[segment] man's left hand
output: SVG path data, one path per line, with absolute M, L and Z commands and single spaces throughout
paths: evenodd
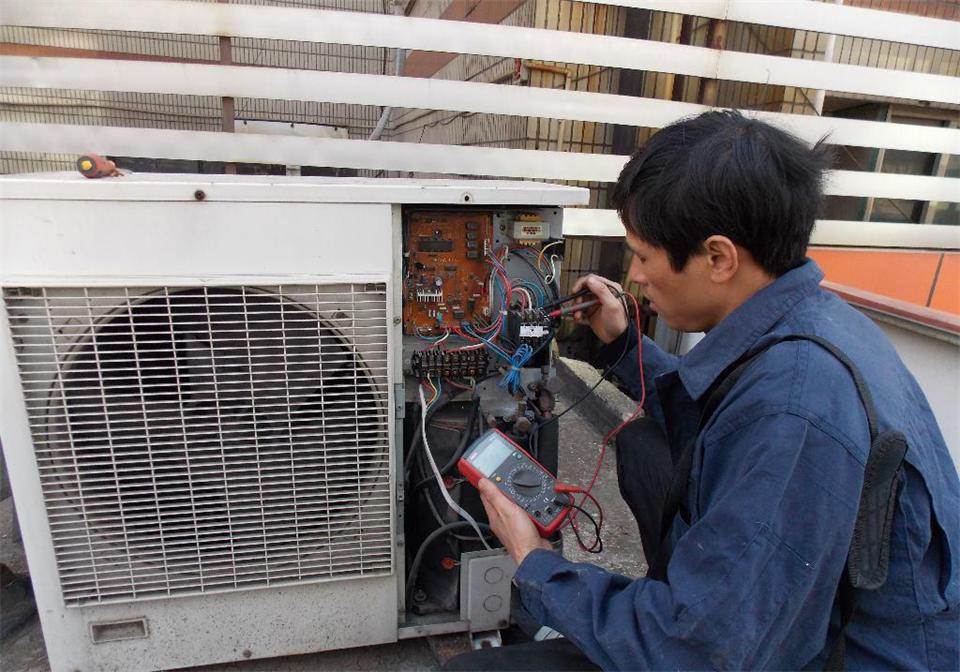
M 537 549 L 553 550 L 549 542 L 541 538 L 534 524 L 526 512 L 506 496 L 488 479 L 484 478 L 479 481 L 478 487 L 482 502 L 486 510 L 491 528 L 519 566 L 530 551 Z

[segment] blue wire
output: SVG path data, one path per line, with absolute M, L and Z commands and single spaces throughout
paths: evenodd
M 473 330 L 470 325 L 464 325 L 466 333 L 472 337 L 480 341 L 486 345 L 486 347 L 503 360 L 507 361 L 511 361 L 511 356 L 498 346 L 491 341 L 481 336 Z
M 521 368 L 530 360 L 535 351 L 530 345 L 525 343 L 520 345 L 514 354 L 510 359 L 510 369 L 505 375 L 499 385 L 509 390 L 512 394 L 516 394 L 519 385 Z

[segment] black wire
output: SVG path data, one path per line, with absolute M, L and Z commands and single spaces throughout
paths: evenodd
M 468 411 L 467 425 L 459 440 L 457 448 L 453 456 L 440 470 L 442 475 L 447 473 L 458 461 L 469 443 L 475 421 L 481 417 L 479 396 L 474 396 Z M 415 451 L 416 460 L 411 466 L 417 466 L 419 473 L 424 476 L 410 491 L 411 496 L 415 496 L 422 487 L 433 483 L 440 487 L 425 460 L 425 451 L 419 450 L 423 438 L 418 423 L 417 432 L 418 441 L 412 442 L 410 448 L 411 452 L 408 456 L 408 462 Z M 423 493 L 436 523 L 441 527 L 445 524 L 430 489 Z M 428 412 L 428 432 L 434 414 L 438 408 L 434 405 Z M 475 538 L 452 534 L 454 538 L 463 541 L 469 541 Z M 495 537 L 485 537 L 490 540 Z M 442 503 L 446 506 L 446 500 Z
M 574 522 L 572 520 L 570 527 L 581 548 L 587 552 L 597 554 L 603 552 L 603 544 L 598 523 L 587 511 L 575 503 L 571 501 L 567 505 L 577 510 L 587 518 L 594 527 L 595 535 L 595 541 L 593 545 L 589 547 L 584 543 Z
M 528 448 L 530 453 L 534 458 L 539 460 L 539 434 L 540 428 L 539 427 L 531 428 L 528 437 Z
M 473 397 L 471 406 L 468 412 L 467 426 L 452 457 L 448 461 L 440 470 L 440 474 L 447 474 L 454 465 L 458 463 L 472 437 L 476 415 L 475 411 L 479 408 L 480 400 L 479 394 L 475 392 L 476 396 Z
M 412 602 L 411 597 L 416 584 L 416 579 L 423 556 L 429 545 L 443 534 L 456 528 L 472 525 L 466 521 L 455 521 L 446 524 L 436 529 L 428 535 L 420 545 L 411 563 L 405 590 L 407 606 Z M 490 529 L 489 525 L 484 523 L 477 523 L 480 528 Z
M 613 371 L 620 363 L 630 349 L 631 341 L 628 337 L 624 343 L 624 347 L 617 359 L 612 365 L 608 367 L 594 385 L 582 396 L 571 405 L 558 414 L 554 415 L 539 426 L 539 430 L 550 423 L 556 421 L 561 417 L 572 410 L 594 392 L 597 388 Z M 624 308 L 628 321 L 630 320 L 629 311 L 624 303 Z M 630 328 L 628 323 L 627 331 Z
M 404 459 L 404 473 L 405 477 L 410 471 L 413 464 L 414 457 L 418 456 L 420 452 L 418 448 L 422 442 L 422 434 L 421 427 L 424 413 L 419 412 L 417 423 L 407 454 Z M 427 409 L 426 420 L 428 426 L 434 415 L 442 408 L 460 394 L 453 393 L 449 394 L 445 392 Z M 489 379 L 498 377 L 500 375 L 498 371 L 476 380 L 477 385 Z M 480 417 L 479 395 L 474 398 L 478 415 Z M 423 474 L 427 473 L 421 457 L 419 463 Z M 474 386 L 474 394 L 477 395 L 476 386 Z
M 543 275 L 525 255 L 518 252 L 514 256 L 528 265 L 534 272 L 540 285 L 546 290 L 549 290 L 554 299 L 559 299 L 559 288 L 552 283 L 548 283 Z
M 459 460 L 465 451 L 469 442 L 473 435 L 474 422 L 475 422 L 479 408 L 480 400 L 479 396 L 474 396 L 468 413 L 467 424 L 464 429 L 459 440 L 453 455 L 439 470 L 442 476 L 447 474 Z M 431 481 L 437 481 L 432 472 L 427 472 L 421 458 L 417 461 L 426 476 L 414 486 L 411 492 L 415 494 L 418 490 Z
M 408 473 L 412 465 L 412 461 L 422 440 L 422 433 L 421 428 L 423 421 L 423 415 L 421 412 L 418 416 L 418 421 L 406 456 L 404 462 L 404 474 Z M 435 413 L 445 406 L 453 397 L 449 396 L 445 393 L 441 393 L 439 397 L 427 411 L 426 416 L 426 422 L 428 423 Z
M 432 515 L 438 526 L 442 527 L 449 522 L 443 519 L 437 507 L 437 505 L 429 489 L 423 495 L 427 503 Z M 460 541 L 477 541 L 477 536 L 466 536 L 450 532 L 448 533 L 451 537 Z M 484 538 L 489 541 L 495 541 L 496 537 L 492 535 L 484 535 Z

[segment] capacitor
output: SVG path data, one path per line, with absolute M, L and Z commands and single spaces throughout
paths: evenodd
M 434 282 L 435 286 L 440 287 L 443 285 L 443 279 L 439 276 L 434 277 Z

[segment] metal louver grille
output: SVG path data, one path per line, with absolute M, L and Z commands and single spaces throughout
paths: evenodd
M 239 589 L 315 580 L 382 574 L 392 572 L 391 490 L 389 474 L 386 287 L 379 283 L 266 287 L 4 289 L 4 299 L 10 322 L 65 602 L 72 605 Z

